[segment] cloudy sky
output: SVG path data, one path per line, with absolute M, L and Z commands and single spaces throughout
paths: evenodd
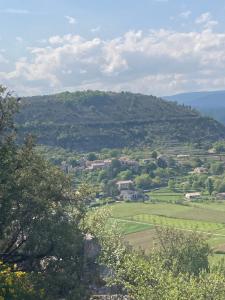
M 212 90 L 225 89 L 225 0 L 91 0 L 0 0 L 0 82 L 21 95 L 44 94 L 69 90 L 97 89 L 119 91 L 123 90 L 161 96 L 189 91 Z

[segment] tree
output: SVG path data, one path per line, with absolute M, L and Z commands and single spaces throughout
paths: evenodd
M 153 151 L 151 155 L 151 156 L 153 159 L 157 159 L 158 155 L 157 151 Z
M 191 187 L 189 182 L 185 182 L 182 184 L 183 192 L 188 192 L 189 191 Z
M 223 275 L 217 272 L 211 273 L 204 272 L 198 276 L 190 275 L 181 273 L 179 276 L 175 276 L 172 272 L 165 270 L 162 266 L 159 260 L 155 260 L 144 256 L 139 253 L 125 253 L 122 260 L 120 262 L 120 266 L 115 270 L 114 281 L 115 283 L 120 284 L 131 298 L 137 300 L 170 300 L 181 299 L 183 300 L 198 299 L 204 300 L 205 299 L 219 300 L 224 298 L 225 290 L 225 279 Z
M 127 180 L 132 179 L 132 175 L 133 175 L 131 170 L 127 170 L 125 171 L 121 171 L 117 176 L 119 180 Z
M 0 97 L 0 133 L 1 137 L 0 152 L 0 188 L 1 192 L 0 199 L 0 260 L 5 265 L 12 267 L 16 264 L 19 270 L 28 274 L 32 274 L 32 285 L 35 292 L 42 289 L 43 299 L 85 299 L 88 289 L 85 285 L 84 274 L 84 257 L 83 253 L 84 241 L 84 233 L 81 228 L 80 224 L 86 213 L 84 202 L 85 198 L 84 192 L 74 193 L 71 187 L 70 179 L 63 174 L 61 170 L 44 160 L 34 149 L 32 137 L 28 137 L 24 145 L 19 146 L 14 142 L 13 131 L 8 130 L 13 127 L 12 118 L 16 105 L 15 101 L 3 88 Z M 39 299 L 36 295 L 33 299 Z
M 196 232 L 186 232 L 169 229 L 158 228 L 159 242 L 158 247 L 154 248 L 148 256 L 141 251 L 137 251 L 128 245 L 124 245 L 122 236 L 116 221 L 110 221 L 110 226 L 107 225 L 112 216 L 108 208 L 102 208 L 87 215 L 84 223 L 87 229 L 98 241 L 101 251 L 99 261 L 107 275 L 104 279 L 119 294 L 127 294 L 131 299 L 140 300 L 169 300 L 180 299 L 184 300 L 197 299 L 207 299 L 218 300 L 223 299 L 225 292 L 225 283 L 224 270 L 223 266 L 214 269 L 213 273 L 208 266 L 208 257 L 211 251 L 204 238 Z
M 117 158 L 118 157 L 120 153 L 119 150 L 115 149 L 111 150 L 109 153 L 111 158 L 112 157 Z
M 117 175 L 121 170 L 121 162 L 117 159 L 113 159 L 110 166 L 109 167 L 107 171 L 108 175 L 108 178 L 112 179 L 116 177 Z
M 97 159 L 97 155 L 94 153 L 92 152 L 87 155 L 87 160 L 92 161 L 98 160 Z
M 160 157 L 157 159 L 157 163 L 159 168 L 163 168 L 163 169 L 167 168 L 167 164 L 166 160 Z
M 152 184 L 152 180 L 150 176 L 147 174 L 143 174 L 138 176 L 135 178 L 135 184 L 136 184 L 138 188 L 143 189 L 148 189 L 150 188 Z
M 145 169 L 147 173 L 150 173 L 157 169 L 157 167 L 156 163 L 152 162 L 150 162 L 145 166 L 144 170 Z
M 206 181 L 205 186 L 206 184 L 206 188 L 210 196 L 211 195 L 212 195 L 213 190 L 214 192 L 214 187 L 213 180 L 210 178 L 209 177 Z
M 218 185 L 216 188 L 217 191 L 221 193 L 224 192 L 225 192 L 225 181 L 220 181 L 219 180 Z
M 224 141 L 222 142 L 218 142 L 214 144 L 214 148 L 217 154 L 218 153 L 219 154 L 225 152 L 225 145 Z
M 119 193 L 118 188 L 117 188 L 115 180 L 109 180 L 107 181 L 106 181 L 103 187 L 103 192 L 107 195 L 113 197 L 118 195 Z
M 219 175 L 223 174 L 224 170 L 224 164 L 220 162 L 213 162 L 210 167 L 210 172 L 214 175 Z
M 111 215 L 104 209 L 93 213 L 85 223 L 92 230 L 92 234 L 98 237 L 102 249 L 100 259 L 103 266 L 107 266 L 111 271 L 105 279 L 108 284 L 118 288 L 117 293 L 128 294 L 131 299 L 140 300 L 148 299 L 155 300 L 168 300 L 181 299 L 185 300 L 194 299 L 209 299 L 216 300 L 223 299 L 225 291 L 225 278 L 223 274 L 218 271 L 210 273 L 208 266 L 208 245 L 196 233 L 190 234 L 185 238 L 182 232 L 170 232 L 168 237 L 166 230 L 163 235 L 163 245 L 170 249 L 165 248 L 165 252 L 157 248 L 149 255 L 145 255 L 140 251 L 135 251 L 130 247 L 124 247 L 121 236 L 116 229 L 115 223 L 110 226 L 106 226 L 107 220 Z M 184 256 L 181 255 L 184 250 Z M 172 234 L 173 238 L 170 240 Z
M 103 169 L 105 170 L 101 170 L 98 175 L 98 181 L 100 182 L 104 180 L 107 180 L 107 176 L 108 174 L 107 170 Z
M 193 189 L 195 190 L 199 190 L 200 186 L 199 182 L 197 181 L 193 181 L 192 186 Z
M 175 189 L 175 183 L 174 179 L 169 179 L 168 184 L 168 188 L 172 191 L 176 190 Z
M 11 267 L 7 265 L 2 262 L 0 262 L 0 299 L 3 300 L 7 299 L 14 300 L 19 300 L 23 299 L 24 300 L 35 299 L 40 300 L 38 299 L 43 299 L 40 290 L 40 293 L 35 292 L 32 287 L 30 278 L 28 273 L 18 270 L 16 264 L 12 267 Z
M 117 159 L 112 159 L 111 165 L 109 166 L 113 169 L 116 169 L 117 171 L 120 170 L 121 166 L 121 162 Z
M 208 257 L 211 253 L 211 250 L 204 237 L 200 234 L 194 231 L 192 232 L 185 232 L 169 228 L 161 228 L 157 227 L 156 230 L 159 249 L 157 254 L 162 262 L 164 267 L 175 274 L 176 276 L 180 273 L 187 273 L 191 275 L 199 275 L 203 271 L 209 271 L 209 264 Z
M 14 127 L 13 117 L 14 115 L 18 110 L 18 99 L 14 98 L 11 92 L 9 91 L 4 87 L 0 85 L 0 143 L 3 143 L 5 137 L 9 137 L 9 135 L 13 133 L 15 128 Z

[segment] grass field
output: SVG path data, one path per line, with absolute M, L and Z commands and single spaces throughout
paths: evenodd
M 170 203 L 159 203 L 155 204 L 147 203 L 117 203 L 110 206 L 112 211 L 112 216 L 118 223 L 125 236 L 125 240 L 137 248 L 141 248 L 147 251 L 152 248 L 156 234 L 154 228 L 156 226 L 168 226 L 186 231 L 195 230 L 201 232 L 207 236 L 210 245 L 216 250 L 225 251 L 225 204 L 215 203 L 210 204 L 190 203 L 187 205 L 181 205 Z
M 180 219 L 162 216 L 143 214 L 139 214 L 141 215 L 136 215 L 130 218 L 132 219 L 132 220 L 141 222 L 146 223 L 163 226 L 170 227 L 179 228 L 177 229 L 195 230 L 212 233 L 220 229 L 224 229 L 224 225 L 220 223 L 216 223 L 201 221 L 192 220 Z
M 184 194 L 180 192 L 172 192 L 167 189 L 168 188 L 164 188 L 162 189 L 153 191 L 148 193 L 152 200 L 166 202 L 173 202 L 177 201 L 185 199 L 184 198 Z
M 116 219 L 117 223 L 121 230 L 123 234 L 127 235 L 128 234 L 144 231 L 148 229 L 152 229 L 154 226 L 150 224 L 139 224 L 139 223 L 127 220 L 122 220 Z

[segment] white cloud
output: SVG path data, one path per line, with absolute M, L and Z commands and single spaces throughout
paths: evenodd
M 192 12 L 190 10 L 186 10 L 188 11 L 185 11 L 179 14 L 181 15 L 178 15 L 182 18 L 187 19 L 189 18 Z
M 214 26 L 218 25 L 218 21 L 214 20 L 213 19 L 213 18 L 210 12 L 206 12 L 202 14 L 196 19 L 195 23 L 197 24 L 204 25 L 202 26 L 206 29 L 210 29 L 209 30 L 213 28 Z
M 11 14 L 29 14 L 30 12 L 29 10 L 23 9 L 18 9 L 6 8 L 8 9 L 4 9 L 0 10 L 0 13 Z
M 71 23 L 72 25 L 77 23 L 76 19 L 74 17 L 70 16 L 66 15 L 68 16 L 65 16 L 65 17 L 70 25 Z
M 91 29 L 92 34 L 93 33 L 95 33 L 101 30 L 101 26 L 98 26 Z
M 23 42 L 23 38 L 19 36 L 17 36 L 16 39 L 17 42 L 22 43 Z
M 88 89 L 125 90 L 162 95 L 191 90 L 212 89 L 224 88 L 225 77 L 224 73 L 225 65 L 225 34 L 203 29 L 202 31 L 180 32 L 162 29 L 145 32 L 141 31 L 128 31 L 123 35 L 110 40 L 97 38 L 87 39 L 79 35 L 70 34 L 53 36 L 49 38 L 46 44 L 28 49 L 29 55 L 18 60 L 11 71 L 4 69 L 1 64 L 0 78 L 1 82 L 22 94 L 39 93 L 50 93 L 65 90 Z M 0 64 L 3 60 L 0 56 Z
M 202 14 L 196 19 L 196 23 L 198 24 L 202 24 L 207 22 L 210 21 L 212 17 L 211 18 L 211 13 L 207 12 Z
M 53 36 L 49 38 L 49 43 L 53 45 L 55 44 L 74 43 L 78 43 L 82 40 L 84 39 L 82 37 L 78 35 L 67 34 L 63 36 L 56 35 L 58 36 Z
M 45 39 L 41 39 L 37 41 L 38 43 L 42 44 L 46 44 L 48 41 Z
M 1 49 L 0 52 L 0 65 L 3 64 L 8 64 L 9 61 L 4 57 L 2 53 L 5 53 L 4 49 Z

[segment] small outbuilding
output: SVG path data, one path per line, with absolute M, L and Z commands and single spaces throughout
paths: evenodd
M 186 193 L 185 195 L 185 199 L 190 200 L 199 199 L 201 197 L 201 193 L 199 192 L 194 192 L 192 193 Z

